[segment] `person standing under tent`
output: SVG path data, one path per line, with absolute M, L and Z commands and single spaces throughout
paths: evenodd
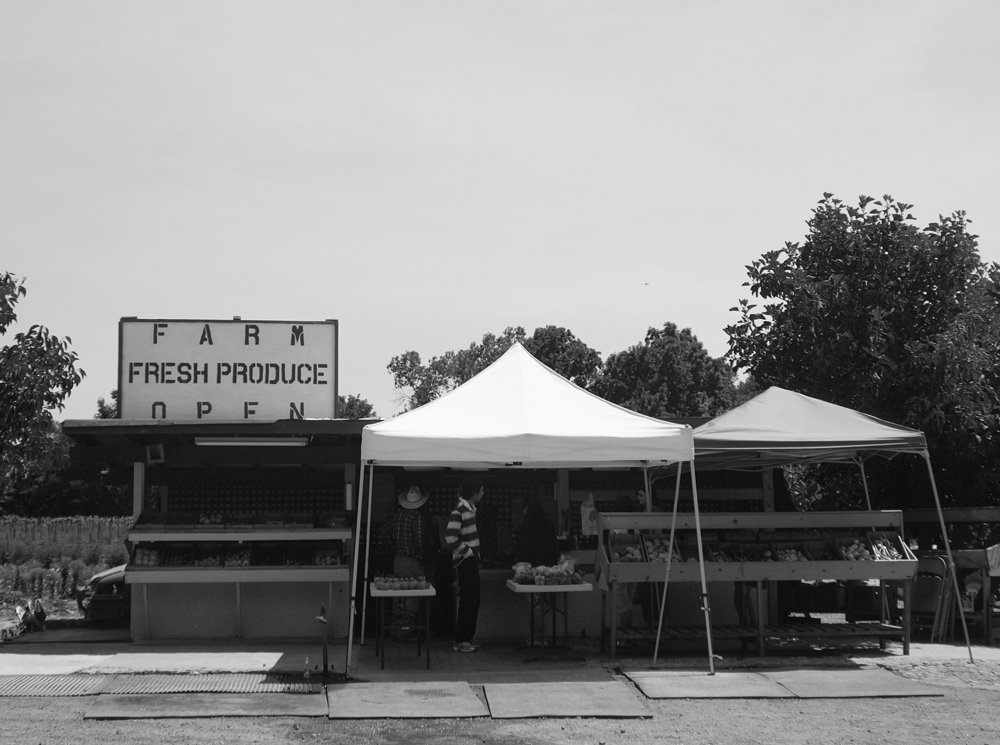
M 480 645 L 475 639 L 480 599 L 480 587 L 479 566 L 480 544 L 476 519 L 477 506 L 484 496 L 484 486 L 479 478 L 467 478 L 460 484 L 457 503 L 450 515 L 445 535 L 445 541 L 452 553 L 452 563 L 457 579 L 459 593 L 454 650 L 465 653 L 475 652 Z
M 433 560 L 437 547 L 437 537 L 431 520 L 424 514 L 423 507 L 431 494 L 417 486 L 411 486 L 407 491 L 398 495 L 399 509 L 380 531 L 380 538 L 394 554 L 393 572 L 396 577 L 425 577 L 429 574 L 427 565 Z M 404 598 L 395 612 L 399 621 L 405 616 L 411 620 L 416 617 L 419 602 L 417 597 Z
M 542 566 L 555 566 L 559 560 L 559 552 L 555 527 L 537 496 L 531 495 L 524 500 L 523 509 L 523 521 L 517 529 L 515 545 L 517 561 L 530 563 L 533 567 Z
M 545 510 L 538 496 L 530 495 L 523 502 L 523 519 L 517 530 L 515 543 L 517 561 L 529 563 L 533 567 L 545 566 L 550 567 L 558 563 L 560 555 L 555 527 Z M 540 596 L 529 594 L 526 597 L 533 616 L 531 623 L 540 630 L 543 647 L 545 636 L 544 614 Z M 528 640 L 529 645 L 534 644 L 534 638 Z

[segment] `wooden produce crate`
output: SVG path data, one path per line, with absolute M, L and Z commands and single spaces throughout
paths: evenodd
M 670 537 L 669 533 L 655 533 L 642 536 L 645 559 L 650 563 L 666 563 L 668 556 L 668 548 Z M 673 555 L 671 563 L 679 563 L 684 560 L 675 534 L 674 538 Z
M 285 517 L 284 523 L 286 528 L 301 529 L 312 529 L 315 524 L 315 517 L 312 513 L 294 512 L 290 512 Z
M 199 513 L 197 521 L 193 527 L 197 530 L 222 530 L 225 526 L 224 514 L 220 511 L 214 510 L 207 510 Z
M 187 567 L 191 566 L 194 560 L 194 543 L 172 543 L 164 546 L 164 552 L 161 558 L 161 566 L 168 567 Z
M 284 562 L 284 556 L 283 545 L 278 542 L 256 542 L 253 547 L 252 562 L 253 566 L 282 566 Z
M 313 554 L 313 564 L 320 566 L 337 566 L 343 564 L 343 553 L 342 544 L 339 540 L 333 542 L 325 543 L 314 549 Z
M 227 529 L 232 530 L 252 530 L 255 522 L 255 515 L 251 512 L 234 512 L 226 515 L 225 521 Z
M 283 513 L 277 512 L 257 512 L 255 516 L 254 528 L 272 529 L 284 527 L 284 517 Z
M 867 537 L 876 561 L 917 561 L 909 546 L 904 542 L 899 534 L 893 531 L 869 531 Z
M 646 563 L 646 556 L 644 552 L 643 540 L 640 535 L 632 533 L 620 533 L 616 531 L 608 531 L 608 558 L 611 563 Z
M 812 557 L 807 548 L 803 542 L 783 542 L 770 544 L 768 551 L 765 554 L 765 559 L 776 562 L 800 562 L 811 561 Z
M 166 527 L 173 530 L 189 530 L 194 528 L 198 521 L 198 513 L 190 512 L 167 512 Z

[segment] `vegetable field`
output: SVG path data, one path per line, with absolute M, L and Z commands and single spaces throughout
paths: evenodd
M 76 589 L 84 584 L 94 574 L 127 561 L 128 555 L 124 544 L 132 519 L 123 517 L 22 518 L 0 516 L 0 622 L 14 617 L 14 607 L 30 598 L 39 597 L 48 611 L 66 607 L 71 614 L 74 609 Z

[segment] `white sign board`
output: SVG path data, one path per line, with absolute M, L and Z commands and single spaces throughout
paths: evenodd
M 264 420 L 337 417 L 338 321 L 302 322 L 222 320 L 178 320 L 122 318 L 119 327 L 119 407 L 121 419 L 221 420 L 228 419 Z

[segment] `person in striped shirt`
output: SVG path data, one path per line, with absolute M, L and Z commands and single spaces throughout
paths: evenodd
M 455 631 L 455 641 L 454 650 L 465 653 L 474 652 L 480 645 L 474 640 L 480 603 L 480 586 L 479 567 L 480 545 L 476 520 L 477 506 L 484 496 L 484 486 L 479 478 L 470 478 L 462 481 L 458 491 L 458 501 L 449 518 L 445 536 L 446 544 L 451 548 L 453 565 L 457 578 L 459 590 L 458 610 Z

